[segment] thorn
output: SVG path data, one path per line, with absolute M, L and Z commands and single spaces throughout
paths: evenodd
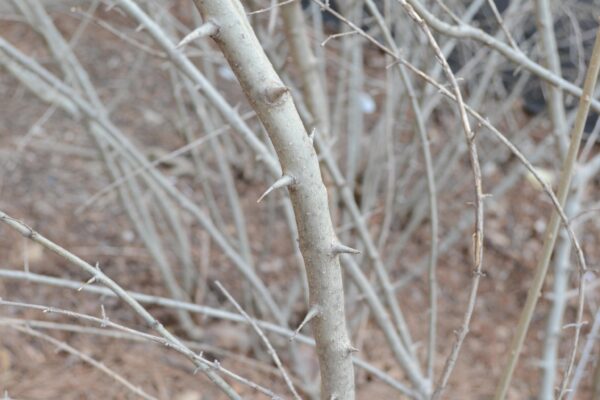
M 360 251 L 345 245 L 344 245 L 337 242 L 332 245 L 332 252 L 334 255 L 338 255 L 343 253 L 354 254 L 358 254 L 362 253 Z
M 309 135 L 309 139 L 314 146 L 314 141 L 316 132 L 316 128 L 313 128 L 310 134 Z
M 94 283 L 96 279 L 96 276 L 94 276 L 87 281 L 80 287 L 76 290 L 79 292 L 81 292 L 84 288 L 85 287 L 90 284 Z
M 275 182 L 261 195 L 257 201 L 257 203 L 260 203 L 263 199 L 265 197 L 273 191 L 273 190 L 289 186 L 295 184 L 295 178 L 289 175 L 284 174 Z
M 299 333 L 302 328 L 309 322 L 320 314 L 320 310 L 318 306 L 315 305 L 310 308 L 302 322 L 300 324 L 289 339 L 289 343 L 290 342 L 294 341 L 296 337 Z
M 290 92 L 288 88 L 284 86 L 273 86 L 275 87 L 270 87 L 265 90 L 265 95 L 266 99 L 269 104 L 275 104 L 282 99 L 283 95 L 288 92 Z
M 82 291 L 85 287 L 86 286 L 93 283 L 97 280 L 98 277 L 102 272 L 99 265 L 99 262 L 96 262 L 95 267 L 95 268 L 98 272 L 91 278 L 87 281 L 80 287 L 76 290 L 79 292 Z
M 210 36 L 213 36 L 218 33 L 219 29 L 218 25 L 212 21 L 208 21 L 185 36 L 176 46 L 178 49 L 199 38 Z
M 359 349 L 353 346 L 354 345 L 349 345 L 347 349 L 348 355 L 350 355 L 350 354 L 359 352 Z

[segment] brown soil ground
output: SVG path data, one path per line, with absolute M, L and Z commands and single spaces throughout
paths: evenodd
M 73 211 L 109 182 L 93 144 L 83 126 L 61 111 L 55 111 L 39 131 L 31 128 L 49 109 L 4 71 L 0 71 L 0 209 L 30 224 L 39 232 L 92 263 L 99 262 L 104 272 L 128 290 L 168 296 L 159 274 L 141 241 L 133 235 L 130 223 L 115 194 L 105 197 L 78 215 Z M 501 198 L 490 200 L 487 207 L 485 270 L 471 328 L 446 394 L 447 399 L 490 399 L 506 358 L 508 346 L 540 252 L 542 228 L 552 208 L 541 192 L 523 181 Z M 130 51 L 128 45 L 93 23 L 82 37 L 76 51 L 91 76 L 103 100 L 111 108 L 111 118 L 136 144 L 171 151 L 185 144 L 174 128 L 176 116 L 168 75 L 162 61 Z M 0 391 L 15 399 L 123 399 L 136 397 L 103 373 L 53 345 L 14 330 L 10 326 L 0 325 Z M 189 400 L 223 399 L 221 394 L 181 356 L 157 345 L 71 332 L 46 332 L 106 365 L 159 399 Z M 236 183 L 245 211 L 254 254 L 269 254 L 256 262 L 262 277 L 277 296 L 284 298 L 296 278 L 292 248 L 285 224 L 258 208 L 255 202 L 265 183 L 254 176 L 243 176 Z M 224 366 L 279 393 L 289 393 L 264 351 L 258 352 L 253 332 L 242 325 L 198 317 L 207 339 L 199 345 Z M 440 311 L 437 372 L 441 370 L 463 316 L 471 278 L 470 243 L 465 238 L 439 259 Z M 56 307 L 99 316 L 101 302 L 111 320 L 144 331 L 144 324 L 117 300 L 37 284 L 0 279 L 0 298 Z M 0 268 L 22 269 L 25 252 L 32 272 L 85 282 L 87 277 L 78 269 L 0 225 Z M 540 372 L 538 365 L 549 300 L 542 296 L 510 393 L 510 400 L 535 398 Z M 415 338 L 426 338 L 428 300 L 426 276 L 422 274 L 397 292 Z M 354 339 L 362 357 L 396 378 L 403 378 L 379 331 L 369 322 L 360 328 Z M 25 24 L 3 20 L 0 24 L 0 35 L 58 74 L 40 38 Z M 213 246 L 207 280 L 219 279 L 237 296 L 244 291 L 234 268 Z M 427 251 L 428 228 L 422 227 L 391 274 L 400 280 Z M 361 371 L 357 373 L 358 399 L 400 398 L 383 383 Z M 443 195 L 445 200 L 457 199 L 457 205 L 442 208 L 442 235 L 456 224 L 456 206 L 464 209 L 471 187 L 465 186 Z M 84 324 L 71 318 L 13 307 L 0 306 L 0 317 Z M 581 240 L 592 268 L 598 268 L 598 229 L 587 223 Z M 195 300 L 203 304 L 232 309 L 210 284 Z M 148 309 L 171 330 L 182 335 L 171 310 L 152 306 Z M 191 222 L 195 261 L 201 262 L 206 256 L 201 250 L 205 234 Z M 66 15 L 57 15 L 58 27 L 70 35 L 81 21 Z M 306 367 L 317 370 L 313 348 L 299 345 Z M 183 177 L 177 183 L 189 193 L 200 193 L 199 183 Z M 98 17 L 127 26 L 124 17 L 100 10 Z M 231 383 L 245 398 L 264 398 L 248 387 Z M 566 321 L 574 321 L 576 304 L 573 300 L 566 311 Z M 590 379 L 585 380 L 580 390 L 581 399 L 588 398 Z M 500 171 L 486 181 L 487 190 L 502 178 Z M 572 341 L 564 339 L 560 348 L 563 361 Z M 298 304 L 293 311 L 298 323 L 306 310 Z M 230 95 L 240 97 L 234 84 L 224 82 Z M 599 188 L 596 183 L 588 197 L 598 199 Z M 468 174 L 467 163 L 462 163 L 457 173 Z M 598 300 L 597 293 L 588 299 L 594 306 Z M 226 203 L 224 193 L 216 192 L 218 199 Z M 391 235 L 399 235 L 402 228 L 398 226 Z M 288 345 L 273 338 L 280 347 Z M 417 350 L 424 356 L 424 344 Z

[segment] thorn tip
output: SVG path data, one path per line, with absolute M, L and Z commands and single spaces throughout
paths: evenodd
M 276 189 L 277 189 L 293 185 L 295 182 L 295 178 L 289 175 L 284 174 L 276 181 L 261 195 L 257 201 L 257 203 L 259 203 L 269 194 Z
M 317 305 L 313 305 L 309 310 L 303 320 L 294 332 L 293 335 L 289 338 L 289 342 L 292 342 L 296 337 L 299 333 L 302 328 L 309 322 L 320 314 L 320 310 L 318 306 Z
M 310 134 L 309 135 L 309 139 L 312 145 L 313 144 L 314 146 L 314 141 L 316 132 L 316 128 L 313 128 Z
M 352 355 L 350 354 L 355 353 L 359 352 L 359 349 L 353 346 L 354 345 L 349 345 L 347 349 L 348 355 Z
M 358 250 L 342 244 L 338 242 L 337 242 L 332 245 L 332 253 L 335 255 L 344 254 L 342 253 L 353 254 L 358 254 L 362 253 Z
M 213 36 L 218 32 L 219 28 L 217 24 L 212 21 L 208 21 L 199 27 L 194 30 L 184 37 L 176 46 L 178 49 L 199 38 L 209 36 Z

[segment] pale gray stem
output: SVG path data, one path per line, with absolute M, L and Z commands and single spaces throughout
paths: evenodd
M 544 242 L 541 257 L 536 267 L 534 278 L 529 290 L 525 305 L 522 311 L 516 331 L 510 346 L 509 359 L 503 370 L 501 378 L 496 390 L 494 399 L 501 400 L 505 398 L 521 351 L 524 343 L 526 334 L 535 309 L 553 251 L 561 218 L 557 212 L 553 212 L 544 236 Z M 600 68 L 600 29 L 596 36 L 596 40 L 578 109 L 575 124 L 573 128 L 568 152 L 561 173 L 557 196 L 560 206 L 564 205 L 568 194 L 572 176 L 575 166 L 585 123 L 590 107 L 593 92 Z M 586 268 L 582 264 L 580 268 Z
M 294 386 L 277 353 L 268 339 L 255 320 L 248 315 L 235 299 L 224 287 L 219 281 L 215 281 L 216 285 L 227 298 L 232 303 L 236 309 L 249 323 L 259 336 L 263 343 L 267 348 L 269 354 L 275 363 L 288 387 L 294 396 L 295 399 L 300 400 L 300 397 Z
M 433 29 L 443 34 L 458 38 L 467 38 L 475 40 L 499 52 L 508 59 L 528 70 L 540 78 L 555 86 L 559 87 L 570 94 L 578 97 L 582 95 L 582 89 L 571 83 L 531 60 L 524 54 L 515 50 L 510 46 L 487 34 L 481 30 L 468 25 L 462 24 L 458 26 L 454 26 L 442 21 L 429 12 L 425 6 L 418 0 L 406 0 Z M 591 99 L 590 104 L 591 108 L 595 111 L 600 112 L 600 100 Z
M 551 72 L 560 77 L 562 76 L 560 60 L 554 30 L 554 23 L 552 15 L 551 5 L 549 0 L 535 0 L 535 4 L 538 28 L 540 35 L 541 46 L 543 53 L 546 66 Z M 557 140 L 558 147 L 561 158 L 567 153 L 568 141 L 566 135 L 568 127 L 564 103 L 564 98 L 562 88 L 548 84 L 547 88 L 550 94 L 548 104 L 548 112 L 552 122 L 554 134 Z
M 142 398 L 149 400 L 157 400 L 157 398 L 148 394 L 142 389 L 136 386 L 125 378 L 108 367 L 103 363 L 98 361 L 64 342 L 26 326 L 12 325 L 9 327 L 21 333 L 32 336 L 51 343 L 59 349 L 75 356 L 108 376 L 125 387 L 133 393 Z
M 567 399 L 572 400 L 576 398 L 578 388 L 581 381 L 584 377 L 586 367 L 591 358 L 593 362 L 593 356 L 594 346 L 599 337 L 600 327 L 600 308 L 595 314 L 594 320 L 583 349 L 582 350 L 582 355 L 578 364 L 575 370 L 569 393 Z M 596 356 L 596 364 L 598 364 L 598 359 Z M 597 396 L 594 400 L 600 397 Z
M 565 232 L 561 237 L 557 248 L 554 263 L 554 276 L 552 292 L 552 307 L 548 316 L 546 327 L 545 338 L 541 364 L 542 364 L 543 375 L 538 400 L 551 400 L 555 398 L 555 385 L 558 363 L 557 364 L 558 348 L 563 329 L 563 318 L 567 300 L 566 293 L 568 286 L 570 263 L 570 258 L 572 246 Z M 571 218 L 578 213 L 581 201 L 581 191 L 577 191 L 568 198 L 565 207 L 565 213 Z
M 29 0 L 17 4 L 31 22 L 44 37 L 48 46 L 67 78 L 71 79 L 75 85 L 81 88 L 86 95 L 99 111 L 105 109 L 87 73 L 80 63 L 69 45 L 46 12 L 40 3 Z M 144 226 L 140 225 L 138 218 L 133 217 L 132 220 L 150 252 L 155 258 L 169 290 L 176 298 L 183 299 L 183 294 L 175 278 L 172 270 L 163 251 L 161 242 L 154 231 L 154 224 L 150 216 L 142 216 L 141 221 L 145 222 Z M 108 151 L 102 140 L 102 132 L 97 124 L 92 123 L 87 125 L 95 139 L 105 159 L 110 158 Z M 186 313 L 178 313 L 181 323 L 192 337 L 199 337 L 198 331 L 193 322 Z M 146 207 L 140 200 L 140 196 L 124 197 L 124 193 L 120 192 L 125 209 L 131 208 L 132 203 L 137 203 L 135 209 L 142 210 Z M 168 201 L 160 189 L 155 188 L 155 193 L 164 209 L 168 214 L 171 207 L 163 205 Z M 121 175 L 112 160 L 105 165 L 114 179 L 118 179 Z M 180 224 L 173 215 L 167 214 L 176 231 L 180 230 Z M 133 180 L 130 184 L 130 190 L 139 190 L 134 187 L 135 182 Z M 178 238 L 184 242 L 184 235 L 179 234 Z M 128 170 L 124 164 L 123 169 Z
M 301 88 L 308 107 L 313 116 L 315 126 L 319 127 L 319 133 L 328 137 L 330 136 L 329 128 L 330 124 L 329 119 L 329 108 L 326 91 L 319 69 L 319 63 L 313 53 L 309 43 L 307 30 L 301 5 L 299 1 L 294 1 L 281 7 L 281 11 L 284 23 L 285 32 L 288 39 L 291 53 L 295 63 L 297 63 L 299 71 L 301 75 Z
M 142 304 L 162 306 L 167 308 L 180 309 L 218 319 L 241 323 L 249 323 L 246 319 L 238 314 L 215 308 L 146 294 L 128 291 L 127 293 L 134 299 Z M 16 270 L 0 269 L 0 278 L 36 283 L 106 296 L 117 296 L 109 288 L 92 284 L 84 284 L 80 282 Z M 386 373 L 361 359 L 353 356 L 353 361 L 355 365 L 383 381 L 391 387 L 412 398 L 416 397 L 416 393 Z M 294 338 L 295 341 L 314 347 L 315 343 L 313 339 L 300 333 L 295 332 L 285 327 L 265 321 L 255 321 L 263 329 L 288 339 Z
M 354 260 L 347 256 L 342 257 L 345 268 L 355 285 L 360 289 L 368 304 L 375 320 L 384 334 L 395 358 L 405 371 L 409 379 L 421 394 L 427 393 L 430 389 L 431 384 L 421 373 L 417 362 L 399 339 L 394 327 L 384 307 L 371 284 Z
M 431 236 L 429 266 L 428 271 L 430 310 L 427 358 L 427 376 L 430 381 L 433 381 L 433 371 L 435 359 L 437 312 L 437 282 L 436 277 L 438 234 L 438 220 L 436 186 L 431 153 L 429 141 L 424 118 L 412 83 L 404 65 L 398 64 L 402 80 L 406 88 L 412 109 L 415 115 L 416 123 L 416 129 L 421 145 L 426 168 L 426 175 L 428 198 L 430 213 Z M 366 0 L 366 5 L 375 17 L 378 24 L 384 35 L 386 42 L 394 52 L 398 53 L 399 51 L 393 38 L 373 0 Z M 406 345 L 410 346 L 411 342 Z
M 189 212 L 206 229 L 217 244 L 234 263 L 260 296 L 276 319 L 283 321 L 280 310 L 262 281 L 245 261 L 229 243 L 224 236 L 214 225 L 210 219 L 195 203 L 185 196 L 163 175 L 150 165 L 148 161 L 124 136 L 102 111 L 98 112 L 94 107 L 70 88 L 65 85 L 34 61 L 24 55 L 0 37 L 0 50 L 9 58 L 33 72 L 32 76 L 38 76 L 44 80 L 43 84 L 51 87 L 61 94 L 61 99 L 70 97 L 71 103 L 76 105 L 74 112 L 78 114 L 82 114 L 99 125 L 106 134 L 103 136 L 111 145 L 125 156 L 134 164 L 143 166 L 153 180 L 185 210 Z M 21 73 L 25 69 L 21 68 L 12 73 Z
M 0 221 L 18 232 L 27 238 L 39 244 L 75 265 L 92 276 L 99 282 L 105 285 L 118 297 L 131 307 L 146 323 L 172 345 L 176 347 L 193 362 L 201 370 L 206 374 L 208 378 L 226 394 L 231 399 L 241 399 L 239 395 L 214 371 L 208 366 L 192 351 L 187 348 L 177 337 L 172 334 L 157 320 L 137 301 L 133 298 L 120 286 L 101 271 L 70 252 L 54 243 L 38 233 L 22 222 L 9 216 L 0 210 Z
M 351 355 L 352 351 L 346 328 L 342 276 L 338 258 L 331 250 L 331 246 L 336 240 L 330 215 L 326 190 L 322 180 L 317 156 L 289 93 L 266 56 L 247 19 L 242 5 L 237 1 L 226 2 L 197 0 L 195 3 L 205 20 L 211 20 L 219 26 L 218 33 L 212 36 L 222 51 L 241 84 L 243 89 L 266 129 L 279 157 L 285 175 L 293 177 L 294 182 L 289 188 L 290 197 L 293 205 L 299 232 L 299 240 L 307 271 L 311 301 L 321 309 L 321 314 L 312 321 L 321 372 L 321 399 L 354 399 L 354 372 Z

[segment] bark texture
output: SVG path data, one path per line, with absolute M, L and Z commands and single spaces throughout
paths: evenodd
M 311 321 L 316 342 L 321 376 L 321 399 L 354 399 L 354 375 L 352 361 L 352 349 L 346 328 L 342 274 L 340 268 L 338 246 L 329 210 L 327 192 L 323 182 L 316 153 L 296 109 L 289 91 L 283 83 L 265 54 L 248 21 L 243 8 L 238 0 L 194 0 L 205 21 L 213 23 L 219 28 L 213 36 L 241 84 L 246 95 L 267 131 L 279 158 L 284 176 L 290 177 L 288 187 L 298 228 L 300 248 L 305 262 L 309 285 L 311 307 L 315 307 L 320 313 Z

